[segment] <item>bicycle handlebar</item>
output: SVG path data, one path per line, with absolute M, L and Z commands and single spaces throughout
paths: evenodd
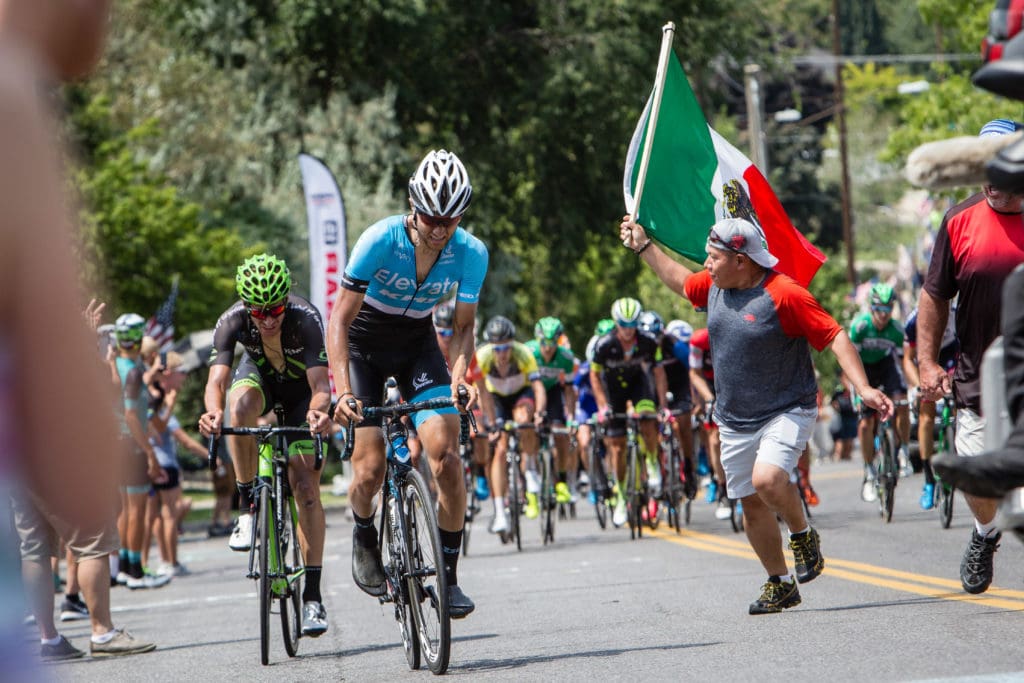
M 277 434 L 310 434 L 308 427 L 283 426 L 271 425 L 260 425 L 251 427 L 222 427 L 218 435 L 210 435 L 208 443 L 208 464 L 211 471 L 216 470 L 216 446 L 221 436 L 252 436 L 264 441 Z M 314 466 L 316 470 L 320 470 L 323 462 L 323 439 L 321 434 L 317 433 L 314 435 L 315 441 L 315 461 Z
M 437 410 L 456 406 L 451 397 L 442 397 L 409 403 L 401 403 L 389 406 L 377 406 L 363 407 L 362 412 L 363 419 L 390 418 L 399 418 L 417 412 L 425 410 Z M 460 442 L 467 443 L 469 436 L 469 425 L 472 424 L 473 430 L 477 430 L 473 414 L 468 411 L 464 413 L 460 412 Z M 341 457 L 344 462 L 351 458 L 354 447 L 354 437 L 355 431 L 353 423 L 350 421 L 345 434 L 345 442 Z M 468 392 L 460 386 L 459 392 L 463 405 L 468 399 Z M 347 402 L 351 409 L 356 410 L 355 400 L 351 397 Z

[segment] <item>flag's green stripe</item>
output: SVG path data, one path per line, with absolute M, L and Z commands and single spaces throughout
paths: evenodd
M 674 250 L 699 262 L 705 258 L 704 248 L 708 229 L 715 221 L 714 198 L 710 191 L 718 161 L 704 116 L 675 55 L 671 53 L 655 136 L 638 214 L 638 221 L 647 228 L 650 234 Z M 643 135 L 646 139 L 649 125 L 645 122 Z M 634 168 L 633 183 L 635 187 L 638 168 Z

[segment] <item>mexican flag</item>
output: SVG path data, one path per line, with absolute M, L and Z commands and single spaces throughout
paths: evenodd
M 700 264 L 706 258 L 705 244 L 710 227 L 718 220 L 729 217 L 742 217 L 759 226 L 765 235 L 769 251 L 780 260 L 774 269 L 788 275 L 806 287 L 827 258 L 794 227 L 765 178 L 749 159 L 708 125 L 675 54 L 669 49 L 659 107 L 656 98 L 660 90 L 656 87 L 648 101 L 629 146 L 623 180 L 626 209 L 649 234 L 670 249 Z M 643 179 L 641 167 L 653 111 L 656 126 Z M 642 194 L 637 198 L 638 184 Z

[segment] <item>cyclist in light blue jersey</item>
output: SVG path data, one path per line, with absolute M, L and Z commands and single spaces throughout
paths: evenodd
M 383 595 L 385 579 L 374 521 L 373 497 L 381 488 L 385 471 L 385 444 L 379 429 L 379 421 L 363 420 L 362 407 L 381 405 L 388 376 L 395 376 L 402 398 L 411 402 L 457 394 L 459 386 L 466 386 L 474 403 L 476 388 L 462 384 L 475 349 L 473 331 L 478 298 L 488 265 L 488 252 L 482 242 L 458 226 L 473 192 L 465 168 L 455 154 L 442 150 L 428 153 L 409 182 L 411 214 L 387 217 L 365 230 L 354 247 L 328 327 L 328 353 L 339 396 L 335 419 L 342 424 L 357 423 L 349 498 L 356 527 L 353 536 L 353 580 L 365 593 Z M 458 585 L 456 571 L 462 539 L 466 501 L 462 467 L 458 453 L 459 420 L 455 408 L 417 412 L 413 418 L 438 487 L 438 519 L 448 581 L 450 614 L 454 618 L 466 617 L 475 607 Z M 457 289 L 449 349 L 450 368 L 437 342 L 431 316 L 433 307 L 452 289 Z

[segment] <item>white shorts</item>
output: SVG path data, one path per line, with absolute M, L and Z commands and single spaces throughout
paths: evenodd
M 958 455 L 967 457 L 979 455 L 984 452 L 985 418 L 968 408 L 959 408 L 956 414 L 956 423 L 955 446 Z
M 774 418 L 758 430 L 751 432 L 739 432 L 719 423 L 721 442 L 721 463 L 726 475 L 727 495 L 733 499 L 740 499 L 757 493 L 751 480 L 755 462 L 773 464 L 788 473 L 792 473 L 813 431 L 817 416 L 817 408 L 797 408 Z

